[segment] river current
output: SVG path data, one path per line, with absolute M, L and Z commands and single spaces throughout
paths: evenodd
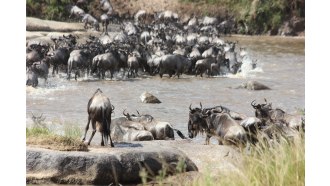
M 26 122 L 27 126 L 33 123 L 31 119 L 32 113 L 38 117 L 42 112 L 46 123 L 59 131 L 63 129 L 64 124 L 76 125 L 83 131 L 87 122 L 87 102 L 97 88 L 101 89 L 110 99 L 115 108 L 114 118 L 122 116 L 124 108 L 130 113 L 136 113 L 136 109 L 142 114 L 151 114 L 156 120 L 169 122 L 187 136 L 187 124 L 190 104 L 194 107 L 199 107 L 200 101 L 204 107 L 222 105 L 234 111 L 253 116 L 254 110 L 250 104 L 254 99 L 260 104 L 265 98 L 272 103 L 273 108 L 280 108 L 289 113 L 295 113 L 299 109 L 305 108 L 305 38 L 274 37 L 262 36 L 233 36 L 224 39 L 232 41 L 238 41 L 239 46 L 246 47 L 251 59 L 257 59 L 257 68 L 249 72 L 233 75 L 208 78 L 185 75 L 179 78 L 169 78 L 166 74 L 162 79 L 158 76 L 147 77 L 143 76 L 131 79 L 117 77 L 113 80 L 108 79 L 102 80 L 90 78 L 81 78 L 77 81 L 73 80 L 67 81 L 65 73 L 49 77 L 46 83 L 40 78 L 39 87 L 35 89 L 30 87 L 26 87 Z M 255 80 L 268 86 L 272 89 L 256 91 L 242 89 L 232 89 L 249 80 Z M 160 99 L 161 104 L 146 104 L 141 102 L 139 97 L 146 90 Z M 92 143 L 99 143 L 99 134 L 96 134 Z M 200 143 L 204 140 L 204 136 L 198 136 L 195 140 Z

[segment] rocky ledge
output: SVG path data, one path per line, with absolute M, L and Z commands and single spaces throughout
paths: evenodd
M 108 185 L 112 183 L 129 184 L 141 183 L 140 172 L 143 168 L 151 175 L 157 175 L 159 170 L 162 170 L 165 166 L 168 175 L 175 174 L 178 167 L 183 167 L 185 172 L 196 171 L 203 173 L 211 170 L 215 174 L 222 172 L 237 170 L 241 158 L 239 152 L 228 146 L 198 144 L 189 140 L 173 140 L 169 141 L 152 141 L 125 143 L 115 143 L 115 148 L 94 146 L 90 147 L 88 152 L 71 152 L 57 151 L 28 146 L 26 152 L 26 183 L 43 184 L 51 183 L 64 184 L 95 184 Z

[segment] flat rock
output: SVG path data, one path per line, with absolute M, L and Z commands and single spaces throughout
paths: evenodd
M 156 97 L 150 93 L 148 92 L 144 92 L 140 97 L 141 101 L 144 103 L 161 103 L 161 101 Z
M 82 23 L 69 23 L 56 21 L 44 20 L 36 18 L 31 17 L 27 17 L 26 20 L 26 31 L 53 31 L 64 32 L 79 31 L 83 31 L 85 30 Z
M 154 141 L 149 141 L 126 143 L 115 143 L 115 148 L 95 146 L 89 147 L 89 152 L 72 152 L 57 151 L 28 146 L 26 149 L 26 182 L 36 184 L 47 184 L 51 183 L 62 184 L 81 184 L 108 185 L 112 183 L 129 184 L 134 184 L 141 183 L 140 172 L 143 167 L 150 174 L 157 175 L 158 171 L 162 169 L 162 167 L 167 166 L 169 171 L 167 175 L 170 175 L 175 172 L 178 162 L 184 162 L 186 172 L 195 171 L 193 172 L 207 173 L 212 169 L 212 174 L 216 175 L 220 172 L 237 171 L 241 162 L 241 157 L 238 151 L 228 146 L 216 145 L 205 145 L 194 143 L 190 140 L 156 140 Z

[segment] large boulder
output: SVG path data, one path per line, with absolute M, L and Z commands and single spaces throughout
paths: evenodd
M 168 174 L 174 174 L 179 163 L 184 162 L 185 171 L 199 171 L 196 166 L 185 154 L 175 148 L 163 146 L 161 147 L 148 146 L 142 148 L 141 144 L 130 145 L 120 144 L 116 144 L 114 148 L 89 148 L 90 152 L 67 152 L 44 149 L 32 147 L 27 147 L 26 156 L 26 183 L 43 184 L 51 183 L 64 184 L 83 184 L 104 185 L 108 185 L 112 183 L 129 184 L 135 184 L 141 182 L 140 174 L 141 170 L 145 170 L 151 175 L 157 175 L 159 170 L 162 170 L 164 166 L 167 167 Z
M 179 178 L 183 176 L 193 180 L 192 175 L 194 179 L 199 175 L 204 174 L 209 176 L 216 177 L 221 173 L 228 174 L 239 171 L 244 166 L 242 156 L 238 149 L 227 146 L 215 144 L 206 145 L 203 144 L 203 140 L 199 142 L 188 140 L 157 140 L 153 141 L 147 141 L 124 143 L 116 143 L 114 148 L 95 146 L 89 146 L 89 152 L 76 152 L 72 151 L 68 152 L 45 149 L 29 146 L 26 147 L 26 181 L 29 185 L 30 183 L 39 184 L 47 184 L 52 183 L 61 184 L 108 185 L 112 183 L 129 184 L 134 184 L 141 183 L 140 173 L 144 172 L 154 176 L 158 175 L 158 171 L 166 167 L 168 171 L 166 175 L 171 175 L 174 170 L 174 175 L 183 172 L 183 174 L 178 174 Z M 180 169 L 184 169 L 181 171 L 176 171 Z
M 148 92 L 144 92 L 140 97 L 141 101 L 144 103 L 161 103 L 161 101 L 156 97 L 150 93 Z

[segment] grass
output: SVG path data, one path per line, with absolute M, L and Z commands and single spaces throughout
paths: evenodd
M 34 123 L 32 127 L 28 128 L 26 128 L 26 144 L 55 150 L 66 151 L 88 151 L 87 145 L 84 144 L 80 139 L 82 132 L 81 134 L 81 129 L 76 125 L 68 123 L 64 124 L 64 135 L 62 135 L 56 134 L 54 130 L 49 127 L 48 128 L 44 122 L 44 118 L 42 118 L 42 121 L 38 120 L 34 120 Z
M 289 142 L 285 138 L 281 138 L 278 142 L 263 141 L 252 147 L 248 154 L 246 151 L 242 151 L 243 159 L 243 166 L 239 169 L 226 174 L 220 172 L 217 176 L 211 176 L 213 172 L 210 170 L 205 173 L 194 177 L 190 180 L 183 182 L 176 182 L 176 185 L 184 186 L 188 185 L 199 186 L 227 185 L 229 186 L 233 185 L 238 186 L 272 185 L 274 186 L 291 185 L 300 186 L 305 185 L 305 145 L 304 134 L 301 134 L 297 140 Z M 164 171 L 160 171 L 160 174 L 153 178 L 157 184 L 162 185 L 165 183 L 171 183 L 171 178 L 165 178 Z M 143 181 L 143 185 L 147 185 L 147 174 L 142 171 L 140 175 Z M 182 174 L 181 178 L 187 177 L 187 175 Z M 176 173 L 181 173 L 184 171 L 179 171 Z

